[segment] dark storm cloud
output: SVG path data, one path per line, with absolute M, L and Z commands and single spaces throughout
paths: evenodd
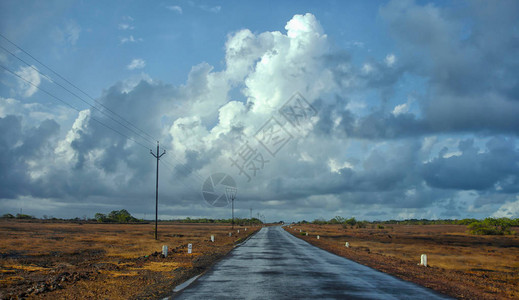
M 8 114 L 5 118 L 0 118 L 0 153 L 3 153 L 0 157 L 0 198 L 15 198 L 20 195 L 26 195 L 32 192 L 35 195 L 39 195 L 37 188 L 34 188 L 33 183 L 29 174 L 28 161 L 39 159 L 43 159 L 46 152 L 51 150 L 50 141 L 59 131 L 59 126 L 54 120 L 46 120 L 42 122 L 36 127 L 28 128 L 24 130 L 22 127 L 22 118 Z
M 349 93 L 361 90 L 376 90 L 382 102 L 379 109 L 362 117 L 356 117 L 346 109 L 347 99 L 343 98 L 332 105 L 317 102 L 321 117 L 316 129 L 331 134 L 334 117 L 343 117 L 337 129 L 342 130 L 347 136 L 365 139 L 390 139 L 442 133 L 467 132 L 519 134 L 519 61 L 517 54 L 519 50 L 519 3 L 515 1 L 501 1 L 493 3 L 474 1 L 462 4 L 463 8 L 441 8 L 431 4 L 420 6 L 411 1 L 393 1 L 380 8 L 380 16 L 387 22 L 389 31 L 398 43 L 399 55 L 394 66 L 372 59 L 368 60 L 369 72 L 353 64 L 349 53 L 342 51 L 326 55 L 323 60 L 333 73 L 335 82 Z M 418 116 L 410 113 L 393 115 L 384 103 L 393 93 L 405 73 L 427 79 L 426 94 L 417 101 L 422 113 Z
M 24 164 L 20 164 L 21 160 L 17 154 L 15 145 L 19 140 L 21 136 L 21 121 L 19 117 L 11 116 L 11 115 L 0 119 L 0 130 L 1 134 L 0 145 L 0 149 L 2 154 L 0 157 L 0 186 L 1 184 L 0 195 L 3 198 L 13 198 L 26 192 L 25 184 L 27 181 L 26 167 Z
M 433 3 L 421 7 L 411 1 L 394 1 L 381 8 L 380 14 L 388 23 L 391 34 L 395 37 L 402 52 L 401 58 L 408 67 L 408 71 L 427 78 L 430 85 L 426 101 L 422 103 L 424 123 L 436 132 L 453 132 L 472 131 L 514 133 L 519 134 L 519 97 L 517 93 L 519 84 L 519 60 L 517 56 L 519 49 L 519 35 L 516 30 L 519 23 L 519 3 L 515 1 L 470 1 L 463 4 L 463 8 L 453 9 L 436 7 Z
M 148 176 L 154 170 L 149 149 L 154 149 L 155 143 L 146 133 L 153 133 L 157 134 L 160 130 L 162 120 L 155 118 L 169 105 L 174 106 L 173 98 L 175 94 L 170 86 L 159 84 L 152 85 L 145 81 L 141 81 L 134 87 L 129 92 L 122 83 L 117 84 L 106 90 L 98 102 L 128 120 L 131 124 L 122 121 L 116 116 L 109 118 L 95 109 L 90 109 L 90 114 L 78 118 L 75 125 L 72 129 L 72 139 L 65 141 L 72 152 L 72 161 L 63 163 L 71 163 L 71 169 L 66 165 L 57 165 L 49 169 L 45 176 L 34 181 L 30 186 L 32 195 L 46 198 L 65 199 L 69 202 L 96 201 L 107 201 L 102 197 L 111 197 L 111 204 L 119 201 L 127 202 L 134 198 L 138 199 L 149 193 L 142 186 L 152 181 L 152 177 Z M 32 149 L 42 149 L 34 143 L 42 143 L 32 139 Z M 28 131 L 29 134 L 45 137 L 42 133 Z M 40 131 L 50 126 L 44 122 L 40 127 Z M 124 135 L 115 132 L 106 126 L 113 128 Z M 56 158 L 54 153 L 47 158 Z M 136 144 L 127 137 L 140 143 Z M 24 156 L 24 162 L 30 157 Z M 139 128 L 135 129 L 132 124 Z M 124 198 L 119 198 L 124 194 Z
M 322 162 L 307 163 L 307 165 L 299 170 L 291 167 L 292 176 L 283 175 L 275 177 L 269 180 L 261 195 L 264 199 L 274 198 L 296 200 L 312 195 L 326 195 L 331 194 L 338 195 L 343 203 L 354 204 L 383 204 L 389 207 L 422 207 L 432 203 L 434 194 L 430 191 L 420 191 L 422 179 L 419 173 L 420 168 L 419 153 L 421 145 L 418 141 L 408 140 L 383 151 L 373 150 L 362 163 L 362 167 L 357 169 L 343 168 L 337 173 L 330 173 L 322 169 Z M 304 176 L 299 173 L 310 170 L 315 176 Z M 411 194 L 408 190 L 413 190 Z
M 489 189 L 493 189 L 495 185 L 499 185 L 498 192 L 509 193 L 513 193 L 517 192 L 517 185 L 519 174 L 519 151 L 517 151 L 513 140 L 504 138 L 496 137 L 489 141 L 486 146 L 489 152 L 480 152 L 471 139 L 460 142 L 458 149 L 462 155 L 444 158 L 441 151 L 440 156 L 425 164 L 422 169 L 423 177 L 427 184 L 433 187 L 445 189 L 476 190 L 481 191 Z
M 399 48 L 391 60 L 368 58 L 358 66 L 346 51 L 303 58 L 316 63 L 315 69 L 330 77 L 318 99 L 312 102 L 319 115 L 313 131 L 304 137 L 296 137 L 261 170 L 253 183 L 240 186 L 240 201 L 281 211 L 285 208 L 301 208 L 307 216 L 318 210 L 331 213 L 351 206 L 396 211 L 403 208 L 449 210 L 448 216 L 456 215 L 465 203 L 459 200 L 459 191 L 476 190 L 471 196 L 475 206 L 497 205 L 514 199 L 514 194 L 519 192 L 519 155 L 515 138 L 519 131 L 519 117 L 517 40 L 517 13 L 508 11 L 518 8 L 514 2 L 499 2 L 496 8 L 485 8 L 486 3 L 469 2 L 470 15 L 454 7 L 438 8 L 433 5 L 420 6 L 411 1 L 391 2 L 379 10 Z M 76 205 L 90 203 L 95 207 L 108 204 L 143 211 L 142 199 L 154 199 L 155 162 L 148 149 L 156 149 L 155 139 L 160 139 L 161 147 L 170 146 L 161 166 L 161 197 L 167 213 L 184 215 L 209 214 L 200 195 L 201 181 L 214 172 L 233 172 L 237 180 L 243 179 L 231 165 L 227 156 L 245 141 L 238 139 L 249 128 L 247 122 L 262 124 L 252 108 L 234 104 L 223 109 L 229 99 L 225 76 L 235 79 L 235 74 L 215 73 L 207 63 L 192 68 L 185 85 L 176 86 L 143 80 L 137 83 L 118 83 L 105 90 L 98 101 L 141 129 L 130 130 L 95 110 L 82 113 L 65 139 L 57 142 L 54 138 L 60 127 L 53 121 L 45 121 L 33 128 L 24 129 L 20 118 L 9 116 L 0 120 L 0 150 L 7 155 L 0 159 L 0 198 L 14 198 L 23 195 L 54 199 Z M 270 91 L 275 81 L 284 81 L 276 72 L 292 67 L 284 60 L 265 61 L 240 75 L 258 91 Z M 408 76 L 423 79 L 424 90 L 418 91 L 412 109 L 393 110 L 390 104 L 406 102 L 394 96 L 409 92 L 404 86 Z M 48 159 L 51 166 L 54 158 L 66 163 L 49 167 L 47 175 L 31 181 L 27 161 L 34 158 Z M 456 149 L 446 149 L 437 154 L 431 148 L 457 139 L 452 132 L 475 138 L 462 141 Z M 249 104 L 265 105 L 260 98 L 272 95 L 246 91 L 244 82 L 242 94 Z M 498 135 L 480 149 L 475 145 L 492 135 Z M 98 123 L 94 118 L 121 132 L 123 136 Z M 310 86 L 315 79 L 312 72 L 305 83 Z M 270 72 L 255 76 L 262 67 Z M 385 215 L 371 211 L 365 215 Z M 462 154 L 451 156 L 457 149 Z M 144 145 L 136 144 L 125 136 Z
M 373 139 L 389 139 L 423 135 L 430 132 L 430 130 L 423 121 L 416 119 L 415 115 L 408 113 L 395 115 L 386 113 L 379 111 L 368 115 L 359 119 L 356 128 L 350 133 L 353 137 Z
M 76 152 L 78 159 L 76 167 L 81 169 L 85 160 L 92 150 L 101 150 L 102 154 L 93 163 L 108 174 L 116 171 L 118 163 L 122 162 L 127 163 L 139 171 L 149 170 L 149 164 L 143 164 L 141 159 L 132 154 L 136 151 L 146 151 L 147 147 L 154 149 L 155 140 L 152 135 L 159 135 L 162 120 L 156 118 L 169 106 L 173 106 L 172 98 L 176 94 L 171 87 L 163 84 L 154 85 L 142 80 L 129 92 L 125 91 L 121 83 L 115 85 L 108 89 L 98 101 L 111 110 L 124 117 L 129 123 L 123 121 L 116 116 L 109 118 L 97 110 L 91 109 L 91 118 L 87 118 L 87 122 L 78 132 L 78 137 L 71 142 L 71 146 Z M 127 136 L 141 144 L 139 145 L 127 139 Z M 106 126 L 114 128 L 124 135 L 122 135 L 112 130 Z M 97 120 L 108 126 L 101 125 Z

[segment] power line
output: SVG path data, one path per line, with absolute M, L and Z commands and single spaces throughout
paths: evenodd
M 164 167 L 173 173 L 175 173 L 174 166 L 173 166 L 162 159 L 159 162 L 163 164 Z M 192 183 L 188 183 L 187 185 L 182 181 L 179 180 L 175 182 L 177 182 L 181 184 L 186 188 L 190 190 L 194 190 L 197 189 Z M 198 188 L 199 190 L 199 187 Z
M 0 64 L 1 69 L 2 68 L 13 75 L 19 78 L 38 89 L 53 98 L 63 103 L 73 109 L 79 112 L 81 112 L 81 110 L 68 103 L 60 98 L 56 96 L 44 89 L 36 85 L 22 77 L 6 67 Z M 129 140 L 134 142 L 139 145 L 145 148 L 145 149 L 149 149 L 149 147 L 139 142 L 132 138 L 127 136 L 119 131 L 113 128 L 97 119 L 92 116 L 90 116 L 91 119 L 97 122 L 107 128 L 115 132 Z
M 57 76 L 76 89 L 85 95 L 97 104 L 101 106 L 108 111 L 112 113 L 136 129 L 149 137 L 154 140 L 158 140 L 156 138 L 134 125 L 115 112 L 96 100 L 91 96 L 87 93 L 65 78 L 42 62 L 33 56 L 22 48 L 0 33 L 0 37 L 1 37 L 21 51 L 43 66 Z
M 42 62 L 25 50 L 0 33 L 0 36 L 12 45 L 47 69 L 61 79 L 102 107 L 107 111 L 113 114 L 129 125 L 145 135 L 157 141 L 157 139 L 121 116 L 95 99 L 87 93 Z M 59 83 L 54 81 L 50 77 L 33 66 L 4 47 L 0 45 L 1 48 L 46 78 L 51 82 L 57 85 L 94 109 L 95 109 L 112 120 L 149 143 L 153 143 L 153 141 L 130 128 L 113 117 L 106 112 L 101 110 Z M 10 73 L 27 82 L 33 86 L 77 111 L 81 111 L 79 109 L 66 102 L 22 77 L 3 66 L 2 67 Z M 173 160 L 182 168 L 196 177 L 203 183 L 204 178 L 195 170 L 191 167 L 189 167 L 182 163 L 174 157 L 169 156 Z M 147 149 L 150 149 L 134 139 L 127 136 L 126 135 L 91 116 L 90 118 L 126 138 Z M 170 165 L 174 170 L 174 167 L 165 161 L 161 161 L 168 165 Z
M 194 167 L 189 167 L 184 164 L 177 159 L 173 156 L 169 156 L 168 159 L 171 159 L 175 161 L 179 167 L 183 168 L 186 172 L 192 174 L 198 178 L 199 180 L 203 182 L 204 179 L 203 178 L 197 171 L 192 168 Z M 166 149 L 165 149 L 165 150 L 169 151 Z M 188 174 L 183 174 L 186 175 Z
M 130 131 L 148 142 L 153 144 L 153 141 L 142 135 L 137 132 L 119 121 L 106 112 L 101 110 L 82 98 L 78 95 L 62 85 L 54 81 L 47 75 L 16 55 L 7 49 L 0 45 L 0 48 L 7 52 L 40 74 L 48 79 L 48 80 L 62 88 L 92 108 L 98 111 L 112 120 Z M 137 127 L 130 122 L 119 116 L 123 120 L 127 123 L 138 129 Z

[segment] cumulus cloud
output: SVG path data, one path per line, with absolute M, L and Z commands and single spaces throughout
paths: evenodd
M 37 92 L 39 86 L 41 82 L 41 78 L 35 66 L 28 66 L 26 67 L 22 66 L 14 73 L 22 78 L 17 78 L 19 90 L 21 95 L 25 97 L 30 97 Z
M 127 67 L 128 71 L 129 70 L 141 69 L 145 67 L 146 65 L 145 61 L 142 59 L 133 59 Z
M 396 56 L 393 54 L 388 54 L 385 59 L 385 64 L 386 62 L 387 66 L 391 67 L 392 66 L 396 63 Z
M 441 8 L 431 4 L 422 6 L 412 1 L 391 1 L 380 9 L 381 16 L 387 21 L 392 35 L 398 43 L 401 52 L 405 54 L 401 56 L 401 63 L 407 65 L 408 71 L 427 78 L 430 84 L 423 106 L 424 118 L 432 130 L 458 132 L 466 130 L 508 132 L 517 132 L 518 125 L 516 115 L 519 111 L 516 69 L 519 65 L 515 59 L 518 37 L 512 31 L 519 17 L 518 3 L 511 1 L 502 1 L 493 6 L 491 14 L 484 2 L 468 2 L 469 7 L 466 11 L 453 13 L 447 8 Z
M 28 195 L 41 196 L 40 192 L 41 190 L 39 184 L 32 184 L 35 177 L 42 174 L 42 170 L 46 165 L 40 161 L 49 155 L 52 150 L 53 139 L 57 134 L 59 130 L 59 126 L 54 120 L 46 120 L 34 127 L 26 128 L 22 127 L 22 118 L 14 115 L 9 115 L 0 118 L 0 131 L 2 134 L 0 140 L 0 148 L 3 154 L 0 159 L 3 166 L 0 171 L 0 176 L 2 179 L 0 183 L 0 198 L 5 199 L 13 199 L 23 195 Z
M 499 193 L 515 193 L 519 191 L 517 185 L 519 178 L 519 151 L 516 150 L 515 140 L 507 138 L 495 137 L 486 143 L 486 149 L 480 149 L 474 145 L 474 140 L 470 139 L 460 141 L 458 149 L 461 153 L 460 155 L 442 156 L 447 149 L 439 153 L 441 155 L 423 166 L 423 175 L 426 183 L 434 187 L 450 189 L 473 190 L 487 190 L 499 185 Z
M 492 216 L 492 217 L 499 218 L 518 218 L 519 214 L 519 196 L 516 196 L 516 201 L 512 202 L 508 202 L 502 205 Z
M 104 91 L 98 101 L 107 107 L 118 107 L 117 112 L 140 130 L 122 127 L 96 110 L 83 110 L 58 139 L 54 124 L 40 122 L 29 130 L 24 129 L 18 116 L 4 117 L 4 150 L 12 154 L 21 137 L 41 134 L 42 138 L 33 148 L 53 149 L 36 154 L 43 157 L 37 169 L 26 163 L 13 180 L 30 182 L 29 188 L 10 189 L 5 198 L 31 194 L 49 199 L 69 199 L 96 207 L 100 205 L 120 205 L 143 212 L 142 199 L 152 197 L 154 166 L 148 148 L 155 149 L 157 139 L 167 151 L 161 165 L 162 217 L 203 216 L 223 217 L 226 212 L 208 207 L 200 197 L 201 183 L 212 173 L 225 172 L 235 178 L 239 186 L 241 214 L 244 206 L 262 209 L 274 218 L 284 219 L 280 211 L 291 208 L 294 218 L 356 214 L 359 218 L 422 217 L 446 216 L 463 217 L 469 213 L 469 204 L 481 214 L 493 214 L 500 205 L 507 212 L 514 207 L 507 205 L 519 190 L 519 155 L 516 139 L 519 127 L 513 78 L 505 84 L 490 75 L 483 92 L 475 92 L 468 86 L 478 84 L 480 74 L 468 74 L 486 66 L 495 71 L 494 66 L 474 57 L 492 57 L 505 74 L 512 75 L 515 67 L 510 50 L 483 45 L 480 39 L 484 36 L 504 46 L 510 38 L 490 36 L 480 24 L 491 21 L 478 19 L 474 37 L 461 41 L 457 31 L 460 21 L 453 15 L 433 5 L 422 6 L 410 1 L 388 2 L 380 11 L 394 37 L 402 46 L 386 56 L 356 60 L 348 51 L 334 47 L 317 18 L 313 14 L 295 15 L 286 24 L 284 31 L 253 32 L 245 28 L 229 35 L 225 44 L 225 64 L 219 71 L 206 62 L 192 67 L 184 84 L 176 86 L 143 76 L 118 82 Z M 264 128 L 277 129 L 289 138 L 282 148 L 269 152 L 258 134 Z M 292 115 L 300 118 L 316 111 L 302 128 L 279 111 L 297 91 L 308 101 L 299 103 Z M 395 92 L 409 77 L 424 78 L 424 91 L 417 97 Z M 258 168 L 245 170 L 251 172 L 250 179 L 231 160 L 241 159 L 247 146 L 254 155 Z M 136 69 L 146 66 L 143 60 L 135 59 L 126 68 Z M 121 132 L 116 133 L 98 122 L 112 126 Z M 473 9 L 481 12 L 480 4 L 474 2 Z M 138 41 L 132 37 L 124 43 Z M 510 25 L 508 17 L 503 22 Z
M 411 105 L 414 100 L 412 97 L 409 97 L 407 102 L 402 104 L 396 105 L 393 110 L 392 113 L 393 115 L 397 116 L 399 115 L 408 113 Z

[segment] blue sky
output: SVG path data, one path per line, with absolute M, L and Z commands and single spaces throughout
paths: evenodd
M 0 212 L 23 212 L 39 216 L 76 217 L 123 208 L 140 217 L 153 214 L 154 182 L 154 162 L 149 152 L 157 139 L 168 151 L 161 166 L 161 217 L 228 217 L 229 209 L 210 206 L 204 199 L 203 184 L 212 174 L 225 173 L 235 179 L 238 189 L 237 216 L 248 216 L 250 208 L 272 220 L 293 220 L 355 216 L 360 219 L 453 218 L 500 216 L 517 217 L 519 209 L 519 152 L 517 138 L 519 123 L 519 59 L 519 5 L 513 1 L 248 1 L 112 1 L 108 2 L 34 1 L 3 1 L 0 5 L 0 42 L 0 63 L 3 67 L 0 78 L 0 138 L 3 155 L 0 166 Z M 273 155 L 266 145 L 264 128 L 289 133 L 287 143 Z M 305 126 L 297 128 L 280 109 L 297 103 L 304 103 Z M 256 160 L 246 162 L 250 178 L 233 163 L 249 146 Z M 60 78 L 8 41 L 16 45 L 64 77 Z M 64 78 L 82 90 L 76 91 Z

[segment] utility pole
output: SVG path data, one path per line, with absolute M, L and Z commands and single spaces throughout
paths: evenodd
M 227 196 L 231 198 L 232 210 L 232 229 L 234 229 L 234 201 L 236 196 L 237 190 L 236 188 L 228 187 L 227 189 L 226 187 L 226 192 Z
M 155 157 L 157 162 L 156 169 L 156 209 L 155 228 L 155 239 L 156 241 L 158 237 L 157 233 L 158 221 L 158 190 L 159 170 L 159 159 L 166 153 L 165 149 L 162 154 L 159 155 L 159 141 L 157 141 L 157 152 L 156 156 L 150 148 L 150 154 L 151 154 Z
M 250 225 L 252 228 L 252 208 L 250 208 Z

